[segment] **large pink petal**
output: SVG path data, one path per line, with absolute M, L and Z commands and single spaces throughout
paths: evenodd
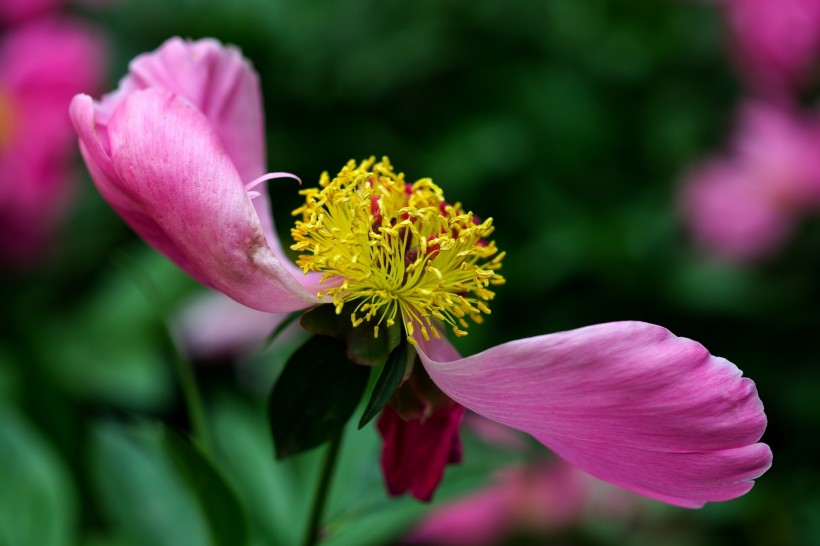
M 236 47 L 224 46 L 213 38 L 192 41 L 174 37 L 166 41 L 156 51 L 139 55 L 129 64 L 129 74 L 120 82 L 118 90 L 103 98 L 97 110 L 97 122 L 105 126 L 117 106 L 134 91 L 156 87 L 168 89 L 188 100 L 202 112 L 211 124 L 237 169 L 241 183 L 246 184 L 264 174 L 266 168 L 264 132 L 264 113 L 258 76 L 250 64 Z M 263 192 L 252 201 L 269 245 L 277 256 L 286 256 L 274 229 L 274 224 L 267 192 Z M 288 261 L 285 265 L 295 274 L 299 269 Z
M 727 500 L 743 494 L 753 486 L 751 480 L 761 475 L 771 464 L 771 452 L 766 444 L 757 443 L 766 427 L 766 418 L 753 382 L 741 376 L 741 370 L 724 359 L 713 357 L 699 343 L 675 336 L 662 327 L 638 322 L 620 322 L 592 326 L 576 330 L 514 341 L 495 347 L 477 355 L 460 359 L 447 341 L 420 342 L 419 355 L 432 380 L 451 398 L 481 415 L 530 434 L 576 466 L 606 481 L 672 504 L 696 508 L 707 501 Z
M 202 112 L 211 124 L 236 167 L 242 180 L 247 183 L 265 173 L 264 118 L 259 81 L 255 71 L 235 47 L 224 46 L 212 38 L 189 42 L 176 38 L 170 38 L 156 52 L 140 55 L 130 63 L 129 74 L 121 85 L 134 85 L 137 90 L 152 87 L 163 87 L 187 99 Z
M 88 100 L 78 97 L 72 106 L 72 114 L 84 147 L 84 154 L 95 167 L 91 169 L 102 194 L 142 237 L 168 255 L 198 280 L 255 309 L 272 312 L 285 312 L 304 308 L 316 302 L 315 293 L 304 289 L 268 247 L 256 214 L 234 166 L 204 115 L 191 104 L 168 90 L 153 88 L 132 93 L 114 113 L 108 125 L 109 156 L 98 138 Z

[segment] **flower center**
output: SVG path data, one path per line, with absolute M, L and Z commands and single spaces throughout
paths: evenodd
M 4 150 L 8 142 L 12 139 L 15 127 L 15 113 L 14 102 L 11 96 L 0 88 L 0 153 Z
M 300 217 L 292 231 L 294 251 L 303 252 L 296 261 L 304 272 L 318 271 L 323 273 L 322 280 L 335 279 L 339 283 L 318 292 L 318 297 L 331 296 L 338 314 L 347 303 L 353 303 L 351 317 L 354 327 L 376 318 L 373 335 L 378 337 L 379 325 L 393 326 L 399 313 L 411 344 L 417 327 L 425 340 L 441 337 L 433 320 L 447 322 L 458 336 L 466 335 L 467 317 L 478 323 L 490 310 L 484 302 L 495 297 L 489 286 L 504 284 L 504 278 L 496 272 L 504 256 L 487 237 L 493 232 L 492 219 L 481 221 L 470 212 L 464 212 L 460 203 L 451 204 L 445 201 L 441 189 L 427 177 L 407 184 L 402 173 L 395 173 L 387 157 L 378 162 L 373 157 L 357 165 L 352 159 L 332 181 L 326 172 L 322 174 L 319 187 L 299 191 L 307 201 L 292 213 Z

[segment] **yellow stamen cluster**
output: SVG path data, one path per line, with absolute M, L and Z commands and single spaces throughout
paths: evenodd
M 478 323 L 490 311 L 485 302 L 495 297 L 489 286 L 503 284 L 504 280 L 497 272 L 504 256 L 487 237 L 493 232 L 492 218 L 479 222 L 458 203 L 451 205 L 444 200 L 442 190 L 427 177 L 407 184 L 402 173 L 395 173 L 387 157 L 378 162 L 372 157 L 358 165 L 351 160 L 333 180 L 323 172 L 319 187 L 302 190 L 306 202 L 292 213 L 301 217 L 291 232 L 296 243 L 290 247 L 301 254 L 296 262 L 304 272 L 319 271 L 331 286 L 318 292 L 319 298 L 330 296 L 339 314 L 347 303 L 356 302 L 351 314 L 354 327 L 375 318 L 374 336 L 378 336 L 379 325 L 393 326 L 399 312 L 411 344 L 417 327 L 425 340 L 440 336 L 433 319 L 450 324 L 456 336 L 466 335 L 466 316 Z

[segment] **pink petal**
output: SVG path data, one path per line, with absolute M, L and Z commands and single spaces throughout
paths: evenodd
M 152 87 L 160 87 L 170 90 L 186 99 L 199 109 L 209 121 L 236 167 L 243 181 L 247 182 L 265 173 L 264 119 L 260 88 L 257 75 L 249 63 L 235 47 L 225 46 L 212 39 L 204 39 L 192 42 L 175 37 L 166 41 L 154 52 L 138 56 L 130 63 L 129 73 L 120 84 L 121 88 L 145 89 Z
M 457 404 L 449 403 L 425 419 L 415 418 L 405 422 L 389 405 L 383 410 L 378 422 L 378 428 L 384 439 L 381 461 L 387 487 L 391 495 L 399 495 L 409 491 L 419 500 L 429 501 L 442 478 L 445 467 L 449 463 L 461 462 L 461 445 L 458 433 L 459 426 L 465 409 Z
M 97 123 L 105 126 L 116 107 L 134 91 L 157 87 L 167 89 L 186 99 L 200 110 L 209 121 L 235 166 L 243 183 L 247 183 L 264 174 L 266 168 L 264 132 L 264 114 L 258 75 L 236 47 L 225 46 L 212 39 L 190 41 L 174 37 L 163 43 L 156 51 L 138 56 L 130 63 L 129 73 L 120 83 L 118 90 L 103 98 L 97 109 Z M 263 191 L 252 201 L 269 246 L 278 257 L 286 255 L 276 234 L 267 191 Z M 288 261 L 283 264 L 295 275 L 301 273 L 295 265 Z
M 708 501 L 726 500 L 744 494 L 771 464 L 771 450 L 759 441 L 767 422 L 753 382 L 741 376 L 741 371 L 725 359 L 713 357 L 697 342 L 675 336 L 660 326 L 637 322 L 616 322 L 510 342 L 461 360 L 447 341 L 420 342 L 419 355 L 432 380 L 452 399 L 485 417 L 529 433 L 573 464 L 599 478 L 650 497 L 681 506 L 696 507 Z
M 304 308 L 316 302 L 315 292 L 306 291 L 268 246 L 256 214 L 233 164 L 206 117 L 191 104 L 168 90 L 153 88 L 133 93 L 114 111 L 107 128 L 109 154 L 106 150 L 94 120 L 93 104 L 87 96 L 77 96 L 72 103 L 71 113 L 81 141 L 82 150 L 100 192 L 137 233 L 171 258 L 196 279 L 255 309 L 271 312 L 287 312 Z

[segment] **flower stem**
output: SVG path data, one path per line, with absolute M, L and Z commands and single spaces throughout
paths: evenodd
M 168 326 L 164 323 L 164 330 L 173 353 L 171 358 L 183 395 L 193 434 L 194 441 L 202 450 L 208 458 L 212 458 L 212 443 L 198 387 L 190 364 L 181 353 L 171 335 Z
M 159 290 L 148 274 L 126 252 L 117 252 L 111 259 L 118 266 L 129 276 L 143 296 L 160 323 L 165 340 L 171 351 L 171 358 L 175 374 L 181 388 L 193 435 L 193 439 L 208 458 L 212 458 L 212 444 L 199 391 L 190 364 L 180 351 L 172 335 L 161 304 L 162 300 Z
M 303 546 L 315 546 L 318 542 L 320 538 L 321 523 L 329 494 L 330 487 L 342 441 L 343 435 L 343 429 L 331 440 L 324 457 L 321 473 L 309 518 Z

